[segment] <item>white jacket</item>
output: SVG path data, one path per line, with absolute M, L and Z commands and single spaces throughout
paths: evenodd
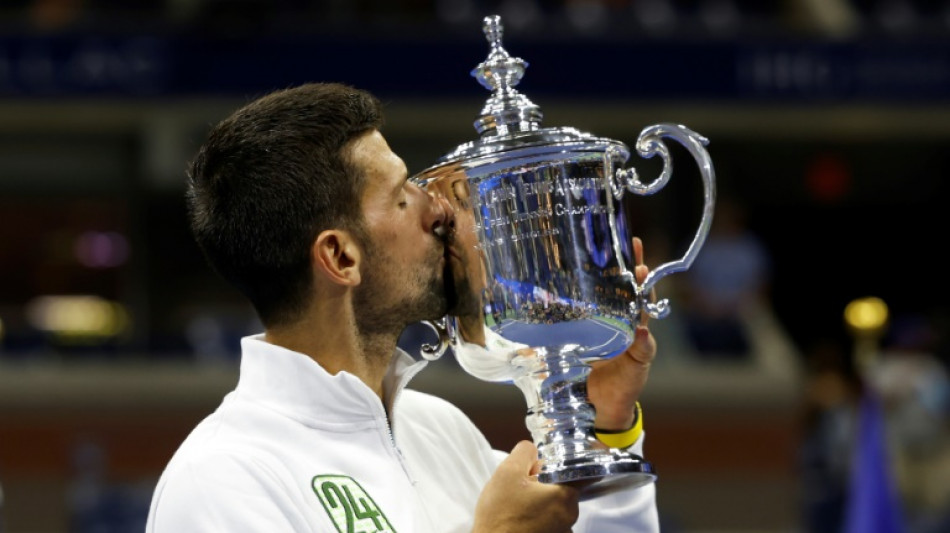
M 239 383 L 214 413 L 201 422 L 185 440 L 164 471 L 154 493 L 146 529 L 146 533 L 228 532 L 338 532 L 461 533 L 470 531 L 478 495 L 504 454 L 492 450 L 486 439 L 462 412 L 444 400 L 403 387 L 425 364 L 400 351 L 395 356 L 384 385 L 387 407 L 360 379 L 344 371 L 332 376 L 307 356 L 265 342 L 261 336 L 243 338 Z M 653 485 L 584 501 L 575 530 L 602 533 L 659 531 Z M 394 413 L 391 428 L 386 412 Z

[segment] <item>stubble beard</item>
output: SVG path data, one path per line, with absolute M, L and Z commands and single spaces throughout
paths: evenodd
M 364 247 L 366 268 L 361 271 L 362 281 L 354 290 L 354 303 L 356 326 L 361 338 L 368 339 L 391 335 L 395 340 L 409 324 L 425 320 L 434 320 L 446 315 L 450 305 L 447 288 L 450 277 L 447 270 L 440 267 L 440 259 L 443 255 L 442 246 L 434 246 L 422 269 L 393 268 L 394 262 L 386 254 L 378 252 L 381 248 L 371 245 Z

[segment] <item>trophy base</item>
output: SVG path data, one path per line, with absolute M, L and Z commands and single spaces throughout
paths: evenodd
M 574 484 L 580 487 L 581 492 L 580 499 L 584 500 L 619 490 L 630 489 L 653 483 L 657 477 L 653 465 L 634 454 L 616 449 L 610 449 L 588 454 L 583 457 L 563 460 L 553 464 L 545 464 L 538 475 L 538 480 L 543 483 Z

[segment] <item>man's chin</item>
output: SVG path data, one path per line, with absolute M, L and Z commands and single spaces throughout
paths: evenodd
M 444 278 L 444 282 L 442 288 L 443 300 L 444 304 L 443 311 L 443 316 L 446 315 L 452 314 L 458 304 L 458 297 L 453 278 L 447 273 Z
M 464 278 L 458 278 L 446 283 L 446 293 L 447 307 L 446 314 L 465 319 L 475 317 L 480 317 L 481 302 L 479 297 L 474 293 L 470 283 Z

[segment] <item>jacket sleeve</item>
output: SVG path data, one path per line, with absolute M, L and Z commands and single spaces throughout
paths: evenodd
M 651 483 L 637 488 L 631 488 L 605 493 L 581 502 L 579 518 L 572 529 L 574 533 L 660 533 L 659 522 L 656 500 L 655 485 Z M 628 450 L 642 457 L 644 433 Z M 505 458 L 508 454 L 495 450 L 496 465 Z
M 171 465 L 162 476 L 153 498 L 145 533 L 229 532 L 233 533 L 269 531 L 312 531 L 284 486 L 262 465 L 252 464 L 248 460 L 225 454 L 218 454 Z M 326 532 L 336 531 L 328 522 Z
M 597 496 L 581 503 L 579 518 L 573 529 L 573 533 L 659 533 L 659 525 L 654 484 L 649 484 L 637 488 L 620 490 Z M 500 463 L 508 456 L 507 452 L 493 449 L 478 429 L 465 417 L 459 417 L 451 432 L 456 441 L 457 449 L 469 466 L 485 464 L 483 468 L 476 469 L 479 473 L 479 485 L 472 495 L 471 507 L 473 511 L 475 502 L 482 487 Z M 642 456 L 645 431 L 628 450 L 635 454 Z M 443 421 L 437 424 L 427 424 L 422 427 L 439 427 L 444 433 L 449 425 Z
M 656 500 L 655 485 L 650 483 L 639 487 L 617 490 L 591 498 L 581 502 L 579 519 L 572 530 L 576 533 L 658 533 L 660 529 Z M 645 431 L 628 450 L 639 456 L 643 456 L 642 451 Z

